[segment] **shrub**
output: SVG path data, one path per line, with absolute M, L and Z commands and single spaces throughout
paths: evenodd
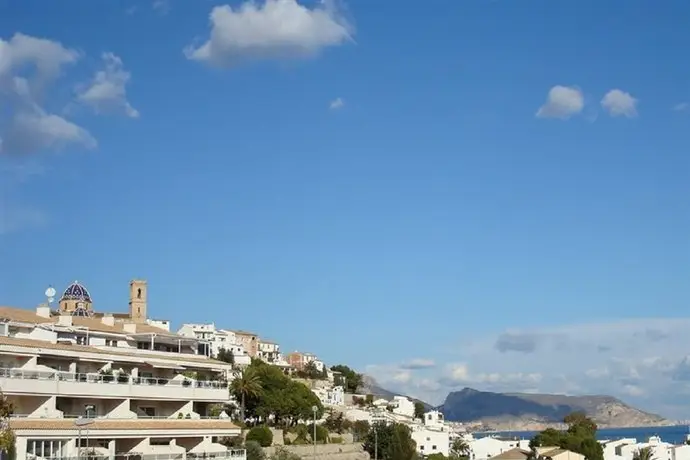
M 247 441 L 245 444 L 246 460 L 265 460 L 266 456 L 261 446 L 258 442 L 254 441 Z
M 329 433 L 327 429 L 324 426 L 316 424 L 316 443 L 324 443 L 327 441 Z M 308 428 L 309 435 L 312 442 L 314 441 L 313 436 L 314 438 L 314 424 L 310 424 Z
M 243 440 L 241 436 L 233 436 L 229 437 L 224 437 L 220 438 L 218 442 L 226 447 L 231 448 L 241 448 L 243 444 Z
M 339 436 L 334 436 L 330 437 L 330 443 L 335 444 L 342 444 L 343 442 L 343 438 Z
M 274 454 L 269 458 L 272 460 L 302 460 L 297 454 L 291 452 L 284 447 L 278 446 L 276 449 Z
M 249 430 L 246 437 L 246 441 L 254 441 L 258 443 L 261 447 L 268 447 L 272 445 L 273 439 L 273 433 L 267 426 L 263 425 L 261 426 L 256 426 Z

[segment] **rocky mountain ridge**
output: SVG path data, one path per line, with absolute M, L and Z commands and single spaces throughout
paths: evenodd
M 570 396 L 553 394 L 499 393 L 480 391 L 470 388 L 466 388 L 460 391 L 450 393 L 443 404 L 439 407 L 448 421 L 456 421 L 484 429 L 504 431 L 522 431 L 541 430 L 548 427 L 561 428 L 564 416 L 576 411 L 583 411 L 602 428 L 613 427 L 661 426 L 674 424 L 658 415 L 649 413 L 635 408 L 614 397 L 601 395 Z

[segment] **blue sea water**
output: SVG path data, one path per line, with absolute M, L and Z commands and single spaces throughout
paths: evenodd
M 665 442 L 676 444 L 681 444 L 685 442 L 686 437 L 689 433 L 689 427 L 685 425 L 677 426 L 645 427 L 599 429 L 596 437 L 600 440 L 614 440 L 624 438 L 636 438 L 638 442 L 643 442 L 652 436 L 659 436 Z M 510 432 L 504 432 L 490 433 L 495 435 L 511 437 L 516 437 L 522 439 L 530 439 L 538 432 L 512 431 Z M 484 437 L 475 432 L 475 438 Z

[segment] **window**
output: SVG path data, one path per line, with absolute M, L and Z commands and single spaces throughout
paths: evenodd
M 432 450 L 436 450 L 437 448 L 437 446 L 436 445 L 432 445 Z
M 171 440 L 170 438 L 151 438 L 150 437 L 149 444 L 153 446 L 156 445 L 161 446 L 165 445 L 166 446 L 170 444 Z
M 118 347 L 117 346 L 117 342 L 116 340 L 106 339 L 105 341 L 105 345 L 108 346 Z
M 141 299 L 141 297 L 142 291 L 140 287 L 138 290 L 137 288 L 137 299 Z
M 80 345 L 88 345 L 87 340 L 88 339 L 84 336 L 77 336 L 76 339 L 76 343 Z
M 33 456 L 46 458 L 54 457 L 58 458 L 62 456 L 66 441 L 62 440 L 51 440 L 29 439 L 27 442 L 27 453 Z

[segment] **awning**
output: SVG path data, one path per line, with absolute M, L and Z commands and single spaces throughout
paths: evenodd
M 147 361 L 144 363 L 155 368 L 162 369 L 183 370 L 185 370 L 185 368 L 179 365 L 169 363 L 152 361 Z

